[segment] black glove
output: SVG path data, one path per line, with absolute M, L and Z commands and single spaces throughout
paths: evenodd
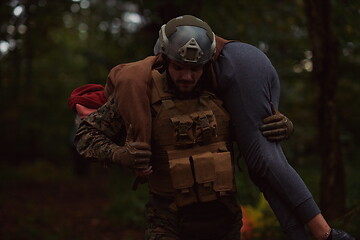
M 290 119 L 288 119 L 285 115 L 281 114 L 277 109 L 276 111 L 271 103 L 273 113 L 274 114 L 264 119 L 263 120 L 264 125 L 261 126 L 260 129 L 263 135 L 270 141 L 280 141 L 288 139 L 292 134 L 294 130 L 293 125 L 293 124 Z
M 151 148 L 149 144 L 144 142 L 134 142 L 133 139 L 132 126 L 130 125 L 128 129 L 126 138 L 125 145 L 120 147 L 115 150 L 112 156 L 112 163 L 116 163 L 128 168 L 134 169 L 138 169 L 140 170 L 145 169 L 149 166 L 150 158 L 152 154 L 151 152 Z
M 323 239 L 332 240 L 356 240 L 356 239 L 347 233 L 341 230 L 333 229 L 331 229 L 330 235 Z

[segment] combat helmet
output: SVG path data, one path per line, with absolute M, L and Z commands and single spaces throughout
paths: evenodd
M 162 26 L 159 32 L 159 37 L 154 48 L 155 55 L 162 53 L 170 59 L 181 63 L 199 65 L 205 64 L 212 59 L 216 50 L 216 46 L 215 35 L 208 24 L 200 19 L 190 15 L 186 15 L 178 17 L 171 20 Z

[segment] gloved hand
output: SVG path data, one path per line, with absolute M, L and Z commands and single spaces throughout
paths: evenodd
M 274 106 L 271 104 L 273 115 L 270 116 L 263 119 L 264 126 L 263 124 L 260 128 L 260 129 L 263 135 L 270 141 L 280 141 L 288 139 L 292 134 L 294 130 L 293 125 L 293 124 L 290 119 L 288 119 L 285 115 L 281 114 L 278 110 L 275 110 Z
M 125 167 L 137 170 L 143 170 L 149 167 L 150 158 L 152 154 L 151 152 L 151 148 L 149 144 L 144 142 L 133 142 L 133 135 L 132 126 L 130 125 L 127 131 L 127 134 L 125 144 L 115 150 L 112 156 L 112 162 L 117 163 Z
M 331 229 L 330 235 L 325 239 L 330 240 L 356 240 L 356 239 L 347 233 L 341 230 L 333 229 Z

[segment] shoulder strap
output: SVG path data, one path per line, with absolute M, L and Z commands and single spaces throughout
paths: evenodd
M 153 83 L 152 96 L 153 94 L 152 101 L 152 105 L 161 101 L 161 103 L 165 108 L 167 110 L 170 117 L 174 117 L 178 115 L 179 115 L 178 111 L 175 106 L 175 104 L 173 100 L 173 95 L 164 91 L 164 89 L 165 73 L 161 74 L 156 70 L 153 70 L 152 73 L 153 81 L 154 85 Z
M 165 92 L 164 89 L 165 73 L 162 74 L 157 71 L 158 70 L 153 70 L 152 72 L 153 84 L 154 82 L 153 87 L 157 92 L 159 99 L 157 100 L 171 99 L 174 97 L 169 93 Z M 154 103 L 153 101 L 152 103 Z
M 215 94 L 209 91 L 202 91 L 202 92 L 199 98 L 199 102 L 203 107 L 210 108 L 209 106 L 209 102 L 212 101 L 217 98 Z

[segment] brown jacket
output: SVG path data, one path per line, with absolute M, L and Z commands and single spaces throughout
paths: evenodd
M 151 85 L 151 71 L 161 67 L 163 63 L 162 55 L 161 54 L 157 56 L 150 56 L 140 61 L 124 64 L 120 64 L 116 66 L 110 71 L 105 88 L 105 96 L 108 97 L 113 94 L 116 101 L 119 107 L 119 112 L 127 126 L 131 124 L 134 131 L 134 141 L 140 141 L 150 143 L 151 135 L 151 114 L 150 107 Z M 228 40 L 216 36 L 216 47 L 215 60 L 216 60 L 225 44 L 229 42 Z

